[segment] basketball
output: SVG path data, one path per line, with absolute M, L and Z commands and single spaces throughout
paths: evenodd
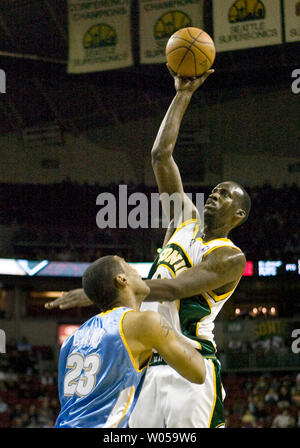
M 216 54 L 214 42 L 210 36 L 206 32 L 201 29 L 193 27 L 188 27 L 177 30 L 170 38 L 167 43 L 165 52 L 168 65 L 173 72 L 183 77 L 196 77 L 200 76 L 210 69 L 214 62 Z

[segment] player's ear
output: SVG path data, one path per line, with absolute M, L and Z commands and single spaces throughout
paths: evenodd
M 116 287 L 121 289 L 122 288 L 126 287 L 128 284 L 128 280 L 126 275 L 122 273 L 119 273 L 114 279 Z
M 246 213 L 243 209 L 239 209 L 235 212 L 235 216 L 240 219 L 240 220 L 245 218 L 246 217 Z

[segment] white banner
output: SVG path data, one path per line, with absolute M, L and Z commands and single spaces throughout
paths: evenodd
M 69 45 L 68 73 L 82 73 L 109 70 L 129 66 L 133 64 L 131 44 L 131 24 L 130 20 L 131 4 L 131 0 L 68 0 Z
M 285 38 L 286 42 L 300 41 L 300 0 L 284 0 L 284 10 L 285 32 Z
M 165 48 L 169 37 L 180 28 L 192 26 L 203 29 L 203 0 L 139 0 L 140 16 L 140 62 L 145 64 L 162 63 L 166 63 Z
M 213 7 L 214 39 L 217 52 L 227 51 L 265 46 L 274 45 L 282 43 L 281 5 L 279 0 L 213 0 Z

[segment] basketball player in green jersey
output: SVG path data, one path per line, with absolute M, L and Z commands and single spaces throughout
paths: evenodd
M 200 351 L 206 362 L 206 379 L 203 385 L 195 385 L 179 377 L 173 369 L 166 365 L 159 355 L 155 355 L 152 366 L 148 369 L 142 391 L 130 421 L 130 427 L 171 427 L 176 428 L 195 427 L 224 427 L 223 403 L 224 395 L 221 380 L 221 367 L 216 355 L 216 347 L 213 334 L 214 320 L 224 304 L 232 295 L 243 273 L 246 261 L 243 252 L 228 239 L 229 232 L 247 219 L 250 209 L 250 198 L 243 188 L 234 182 L 222 182 L 213 189 L 204 207 L 204 230 L 200 239 L 196 237 L 199 226 L 199 220 L 196 208 L 185 194 L 178 168 L 173 158 L 173 153 L 183 116 L 194 93 L 212 71 L 210 71 L 200 78 L 189 80 L 174 76 L 175 82 L 176 94 L 165 116 L 152 149 L 152 163 L 160 193 L 178 194 L 182 201 L 185 216 L 191 215 L 186 221 L 173 223 L 168 230 L 164 247 L 152 266 L 147 283 L 151 289 L 146 301 L 160 302 L 155 309 L 168 319 L 177 333 Z M 88 305 L 89 301 L 80 290 L 75 290 L 48 305 L 48 308 L 58 306 L 63 308 Z
M 152 149 L 152 164 L 160 194 L 177 195 L 181 200 L 185 214 L 189 218 L 178 222 L 176 216 L 171 216 L 173 223 L 166 235 L 164 247 L 152 266 L 149 277 L 156 280 L 149 281 L 150 293 L 146 300 L 159 301 L 156 310 L 171 322 L 175 331 L 201 352 L 206 362 L 206 381 L 199 388 L 186 381 L 181 381 L 176 372 L 168 367 L 158 354 L 154 355 L 152 364 L 147 373 L 140 397 L 129 422 L 130 427 L 208 428 L 225 427 L 223 403 L 225 394 L 221 379 L 221 366 L 216 354 L 216 346 L 213 333 L 215 319 L 226 301 L 230 298 L 238 284 L 244 270 L 246 262 L 244 254 L 228 237 L 229 232 L 247 219 L 250 210 L 251 202 L 247 192 L 235 182 L 222 182 L 213 189 L 204 207 L 204 230 L 200 238 L 196 237 L 199 226 L 199 220 L 196 208 L 184 192 L 179 170 L 173 158 L 173 154 L 183 116 L 189 104 L 193 94 L 203 82 L 203 78 L 189 80 L 174 76 L 176 94 L 163 120 Z M 144 303 L 142 309 L 147 309 Z

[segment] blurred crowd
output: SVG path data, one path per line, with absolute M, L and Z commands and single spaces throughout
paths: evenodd
M 252 374 L 247 373 L 229 374 L 224 375 L 223 382 L 226 393 L 225 405 L 226 415 L 226 426 L 238 428 L 300 428 L 300 373 L 288 372 L 289 373 L 273 372 L 260 375 L 256 373 Z
M 256 339 L 252 341 L 245 341 L 235 338 L 230 339 L 228 343 L 219 351 L 219 355 L 222 362 L 223 367 L 228 369 L 255 368 L 285 368 L 289 367 L 294 368 L 300 368 L 300 358 L 298 354 L 291 351 L 291 338 L 274 335 L 262 340 Z
M 53 427 L 55 420 L 60 408 L 57 392 L 57 374 L 53 361 L 53 372 L 43 371 L 40 370 L 40 360 L 45 359 L 53 359 L 51 347 L 45 347 L 33 346 L 23 337 L 17 344 L 9 343 L 7 347 L 7 354 L 0 357 L 0 428 L 48 428 Z
M 46 347 L 34 347 L 23 337 L 18 343 L 9 345 L 7 354 L 0 357 L 0 428 L 49 428 L 53 427 L 60 408 L 58 393 L 56 364 L 53 358 L 49 370 L 41 369 L 41 352 L 45 351 Z M 300 372 L 298 371 L 281 372 L 277 371 L 262 373 L 241 372 L 229 373 L 225 369 L 222 376 L 224 388 L 226 392 L 225 406 L 226 426 L 232 428 L 300 428 Z
M 100 193 L 110 192 L 116 197 L 117 225 L 119 213 L 119 185 L 114 184 L 104 187 L 98 184 L 91 185 L 74 183 L 67 178 L 63 183 L 42 185 L 1 184 L 0 193 L 0 222 L 3 233 L 3 227 L 10 228 L 10 245 L 7 232 L 0 236 L 0 257 L 6 257 L 74 261 L 90 261 L 108 253 L 117 253 L 132 261 L 153 261 L 164 238 L 165 229 L 97 228 L 96 217 L 101 208 L 95 201 Z M 244 251 L 249 260 L 267 259 L 294 260 L 300 256 L 300 240 L 297 232 L 300 227 L 300 210 L 298 206 L 300 199 L 300 188 L 294 185 L 275 188 L 267 184 L 261 187 L 247 189 L 252 199 L 252 209 L 248 222 L 233 231 L 231 237 Z M 149 217 L 151 212 L 150 201 L 150 193 L 157 193 L 157 189 L 143 185 L 127 185 L 127 197 L 136 192 L 145 193 L 149 201 Z M 186 191 L 193 194 L 203 192 L 206 200 L 212 187 L 186 187 Z M 128 205 L 128 213 L 135 207 Z

